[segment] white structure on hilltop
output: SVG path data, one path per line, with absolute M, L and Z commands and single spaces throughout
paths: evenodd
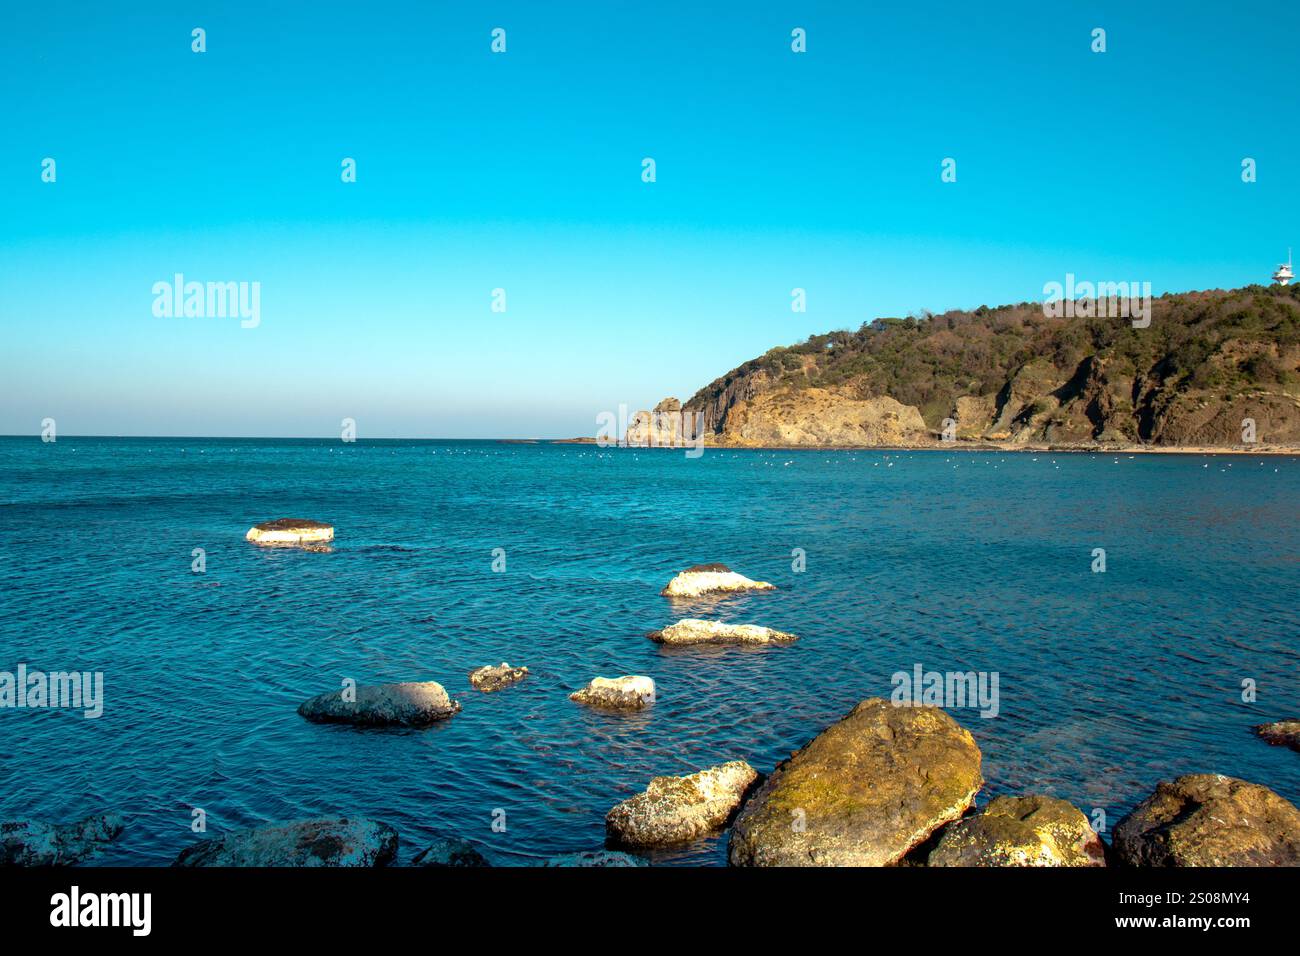
M 1288 248 L 1288 261 L 1284 264 L 1280 264 L 1272 277 L 1274 281 L 1284 286 L 1288 285 L 1294 277 L 1292 269 L 1291 256 L 1291 250 Z

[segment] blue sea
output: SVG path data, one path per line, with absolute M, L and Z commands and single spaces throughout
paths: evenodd
M 1300 802 L 1300 755 L 1254 738 L 1254 723 L 1300 716 L 1300 534 L 1300 461 L 1254 456 L 710 450 L 694 461 L 679 451 L 490 442 L 59 438 L 0 438 L 0 669 L 102 671 L 105 702 L 98 720 L 70 710 L 0 709 L 0 818 L 69 821 L 109 808 L 126 816 L 125 833 L 97 863 L 166 865 L 195 840 L 193 809 L 203 810 L 209 832 L 318 815 L 371 815 L 397 828 L 404 863 L 440 829 L 468 838 L 499 866 L 603 846 L 605 812 L 659 774 L 679 774 L 735 758 L 766 771 L 864 698 L 890 695 L 895 671 L 973 671 L 999 674 L 999 715 L 952 709 L 984 751 L 985 800 L 995 794 L 1052 793 L 1113 824 L 1162 779 L 1203 770 L 1243 777 Z M 307 723 L 295 708 L 350 677 L 361 683 L 437 679 L 464 707 L 459 715 L 427 730 L 367 730 Z M 796 645 L 759 649 L 663 649 L 644 634 L 688 615 L 762 624 L 799 634 Z M 689 607 L 658 596 L 671 575 L 691 564 L 718 561 L 780 589 Z M 651 675 L 660 695 L 651 709 L 630 716 L 593 712 L 566 699 L 593 676 Z M 321 519 L 337 528 L 331 553 L 261 549 L 243 540 L 252 523 L 285 516 Z M 531 669 L 523 684 L 489 695 L 468 687 L 470 669 L 504 660 Z M 647 855 L 655 864 L 724 864 L 725 837 Z M 204 549 L 206 571 L 193 573 L 194 548 Z M 1093 572 L 1095 548 L 1105 549 L 1106 572 Z M 493 549 L 505 549 L 505 571 L 493 571 Z

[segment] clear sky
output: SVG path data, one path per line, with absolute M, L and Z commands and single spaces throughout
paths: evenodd
M 775 346 L 886 315 L 1037 299 L 1051 279 L 1149 280 L 1157 293 L 1263 282 L 1291 244 L 1300 249 L 1300 138 L 1295 85 L 1300 4 L 1251 2 L 605 3 L 67 3 L 5 4 L 0 37 L 0 434 L 35 434 L 53 416 L 61 434 L 337 436 L 341 418 L 356 418 L 359 437 L 556 437 L 594 433 L 597 412 L 689 395 L 728 369 Z M 260 282 L 260 325 L 244 330 L 236 318 L 157 318 L 152 287 L 179 272 L 191 280 Z M 791 288 L 807 288 L 807 312 L 790 311 Z M 792 28 L 807 29 L 807 53 L 791 52 Z M 357 160 L 357 182 L 340 181 L 343 157 Z M 207 53 L 192 53 L 192 28 L 206 29 Z M 642 158 L 656 159 L 657 182 L 642 183 Z M 489 50 L 494 27 L 506 29 L 506 53 Z M 1258 182 L 1242 183 L 1244 157 L 1256 159 Z M 1106 29 L 1106 53 L 1091 52 L 1093 28 Z M 941 162 L 956 159 L 957 182 L 941 182 Z M 492 289 L 506 289 L 506 312 L 491 311 Z M 44 158 L 56 160 L 56 182 L 41 182 Z

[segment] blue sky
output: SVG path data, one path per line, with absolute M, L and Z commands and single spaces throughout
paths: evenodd
M 0 433 L 35 434 L 53 416 L 61 434 L 337 435 L 342 417 L 357 419 L 359 437 L 555 437 L 594 433 L 596 412 L 690 393 L 767 348 L 886 315 L 1042 298 L 1043 283 L 1065 277 L 1150 281 L 1157 293 L 1263 282 L 1290 245 L 1300 247 L 1300 155 L 1293 72 L 1300 5 L 1271 3 L 1041 3 L 962 4 L 676 3 L 50 4 L 5 7 L 0 28 Z M 261 282 L 261 322 L 154 317 L 152 285 L 179 272 L 194 280 Z M 808 53 L 790 52 L 791 28 L 807 29 Z M 807 313 L 790 311 L 790 289 L 807 288 Z M 507 53 L 489 52 L 492 28 L 507 29 Z M 1090 52 L 1092 28 L 1107 29 L 1107 53 Z M 1258 161 L 1258 183 L 1241 182 L 1242 158 Z M 342 158 L 356 158 L 357 183 L 340 182 Z M 207 53 L 191 52 L 191 28 L 207 30 Z M 943 158 L 957 160 L 957 183 L 940 182 Z M 656 159 L 657 183 L 641 182 L 641 159 Z M 57 160 L 57 182 L 41 182 L 43 158 Z M 489 309 L 496 287 L 506 289 L 507 312 Z

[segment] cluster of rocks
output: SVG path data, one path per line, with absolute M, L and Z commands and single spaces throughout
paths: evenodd
M 644 790 L 613 806 L 605 816 L 607 845 L 639 849 L 688 842 L 729 828 L 728 863 L 737 866 L 1261 866 L 1300 866 L 1300 809 L 1264 786 L 1221 775 L 1193 774 L 1163 782 L 1115 827 L 1112 845 L 1107 847 L 1079 808 L 1049 795 L 998 796 L 976 811 L 975 798 L 984 785 L 981 753 L 970 733 L 937 707 L 898 707 L 878 697 L 863 701 L 763 777 L 745 761 L 735 760 L 681 776 L 655 776 Z M 175 860 L 178 866 L 386 866 L 397 859 L 398 835 L 387 823 L 358 818 L 328 818 L 289 822 L 233 832 L 192 845 Z M 435 681 L 366 685 L 319 695 L 301 704 L 298 713 L 311 721 L 369 726 L 424 727 L 456 715 L 461 706 Z M 69 826 L 27 822 L 0 824 L 0 865 L 52 865 L 80 863 L 122 832 L 116 815 L 99 815 Z M 789 644 L 797 636 L 762 626 L 686 618 L 647 636 L 665 646 Z M 616 678 L 597 677 L 569 698 L 598 710 L 641 711 L 655 702 L 656 686 L 649 676 L 628 675 Z M 696 565 L 676 575 L 661 593 L 674 599 L 774 589 L 773 585 L 745 577 L 720 564 Z M 479 867 L 491 865 L 473 844 L 452 834 L 439 834 L 410 861 L 416 866 Z M 248 540 L 280 545 L 332 539 L 332 527 L 283 519 L 251 529 Z M 642 866 L 645 861 L 613 849 L 565 854 L 546 860 L 544 866 Z M 469 684 L 485 693 L 523 681 L 529 669 L 503 663 L 470 671 Z M 1281 721 L 1254 728 L 1262 740 L 1300 750 L 1300 721 Z
M 1048 795 L 999 796 L 976 812 L 974 799 L 983 786 L 980 751 L 970 733 L 938 707 L 898 707 L 874 697 L 865 700 L 762 778 L 746 761 L 735 760 L 680 777 L 656 776 L 645 790 L 615 805 L 606 815 L 607 844 L 635 849 L 680 844 L 731 828 L 727 860 L 733 866 L 776 866 L 1097 867 L 1111 865 L 1146 867 L 1300 866 L 1300 809 L 1265 786 L 1217 774 L 1190 774 L 1162 783 L 1117 824 L 1108 848 L 1077 807 Z M 322 818 L 270 824 L 200 841 L 182 851 L 176 866 L 377 867 L 396 862 L 399 836 L 390 825 L 366 818 Z M 112 813 L 65 825 L 25 821 L 0 824 L 0 866 L 71 865 L 85 861 L 122 832 L 122 821 Z M 486 867 L 490 863 L 470 841 L 440 832 L 410 862 L 425 867 Z M 620 850 L 600 850 L 558 855 L 539 864 L 548 867 L 641 866 L 645 862 Z
M 938 707 L 899 708 L 877 698 L 861 702 L 845 717 L 781 764 L 743 807 L 732 828 L 728 861 L 742 865 L 1105 866 L 1109 860 L 1106 848 L 1082 813 L 1066 802 L 1042 794 L 996 798 L 978 812 L 970 812 L 981 785 L 981 753 L 969 734 Z M 1115 827 L 1110 863 L 1131 866 L 1300 866 L 1300 810 L 1267 787 L 1220 775 L 1191 774 L 1163 783 Z

